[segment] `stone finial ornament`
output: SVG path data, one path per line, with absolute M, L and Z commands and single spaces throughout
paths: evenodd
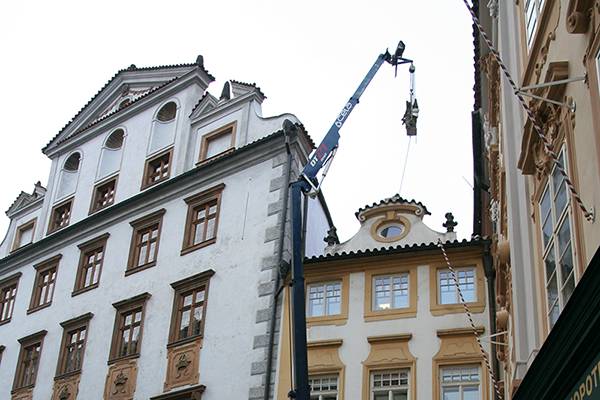
M 202 55 L 198 55 L 196 59 L 196 64 L 201 67 L 204 67 L 204 60 Z
M 453 214 L 450 212 L 449 212 L 445 214 L 446 222 L 443 223 L 443 228 L 444 226 L 447 230 L 447 232 L 454 232 L 454 227 L 458 225 L 458 224 L 459 223 L 455 222 Z
M 231 98 L 231 89 L 230 82 L 228 81 L 226 81 L 223 87 L 222 92 L 220 98 L 220 100 L 230 100 Z
M 127 69 L 130 71 L 136 70 L 137 68 L 135 64 L 131 64 Z
M 337 230 L 334 226 L 327 232 L 328 234 L 323 240 L 330 246 L 335 244 L 339 244 L 339 239 L 337 235 Z

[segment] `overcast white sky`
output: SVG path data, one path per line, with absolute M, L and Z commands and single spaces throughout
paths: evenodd
M 219 96 L 224 80 L 233 79 L 257 83 L 268 97 L 262 108 L 265 116 L 289 112 L 298 116 L 317 144 L 377 57 L 387 46 L 392 50 L 401 38 L 406 44 L 405 57 L 414 59 L 417 70 L 417 96 L 420 107 L 417 141 L 412 143 L 401 196 L 423 202 L 433 214 L 424 220 L 435 230 L 441 230 L 445 212 L 452 211 L 457 219 L 459 237 L 470 237 L 472 226 L 472 187 L 472 161 L 470 113 L 473 107 L 473 59 L 471 21 L 461 0 L 331 1 L 133 1 L 56 1 L 0 1 L 0 110 L 2 141 L 0 148 L 0 209 L 5 212 L 21 190 L 31 192 L 36 181 L 47 184 L 50 163 L 40 150 L 117 71 L 129 65 L 145 66 L 192 62 L 202 53 L 206 67 L 217 79 L 208 90 Z M 323 187 L 341 239 L 348 239 L 359 227 L 353 213 L 361 206 L 398 193 L 408 140 L 400 121 L 408 94 L 408 67 L 401 68 L 395 80 L 392 67 L 384 65 L 343 128 L 340 149 Z M 8 225 L 8 217 L 0 217 L 0 239 Z

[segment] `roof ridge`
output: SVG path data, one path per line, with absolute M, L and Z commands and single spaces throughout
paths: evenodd
M 414 199 L 409 200 L 403 197 L 398 193 L 397 193 L 392 196 L 388 198 L 385 198 L 376 203 L 368 204 L 364 206 L 359 208 L 355 213 L 356 218 L 362 212 L 372 208 L 380 206 L 384 204 L 406 203 L 411 204 L 417 205 L 423 208 L 425 214 L 431 215 L 426 206 L 421 202 Z

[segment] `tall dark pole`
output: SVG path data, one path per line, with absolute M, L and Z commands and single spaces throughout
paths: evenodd
M 302 215 L 302 193 L 308 186 L 306 182 L 302 180 L 298 180 L 291 185 L 291 214 L 292 248 L 292 297 L 293 343 L 295 390 L 295 398 L 298 400 L 309 400 L 310 390 L 308 380 L 307 345 L 306 330 L 305 297 L 305 289 L 303 267 L 303 258 Z

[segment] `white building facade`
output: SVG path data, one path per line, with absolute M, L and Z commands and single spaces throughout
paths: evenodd
M 0 249 L 0 399 L 181 399 L 266 398 L 273 390 L 275 363 L 268 362 L 278 356 L 275 331 L 279 330 L 280 316 L 275 294 L 280 264 L 289 257 L 289 225 L 287 221 L 287 186 L 314 146 L 293 114 L 263 119 L 260 106 L 265 97 L 257 86 L 234 81 L 227 82 L 220 99 L 207 92 L 208 84 L 215 79 L 206 71 L 201 55 L 196 63 L 148 68 L 130 67 L 117 73 L 42 150 L 52 161 L 47 188 L 37 183 L 32 194 L 22 192 L 7 212 L 11 222 Z M 307 255 L 319 254 L 313 236 L 322 238 L 332 225 L 323 197 L 310 201 Z M 281 125 L 288 118 L 295 126 L 284 131 Z

